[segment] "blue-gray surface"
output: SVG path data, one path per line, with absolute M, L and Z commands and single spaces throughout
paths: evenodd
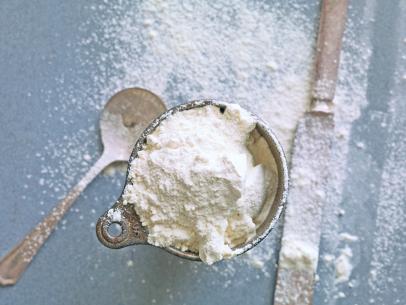
M 41 219 L 38 202 L 44 202 L 40 210 L 47 211 L 55 204 L 55 196 L 47 192 L 36 192 L 38 181 L 26 177 L 41 171 L 40 164 L 34 154 L 40 151 L 52 141 L 63 146 L 65 136 L 70 136 L 78 130 L 97 126 L 98 111 L 78 111 L 60 108 L 57 91 L 74 90 L 73 86 L 92 86 L 92 76 L 98 71 L 80 71 L 77 54 L 68 51 L 66 46 L 78 41 L 91 30 L 91 21 L 85 31 L 78 26 L 90 18 L 91 11 L 83 9 L 84 1 L 42 1 L 2 0 L 0 14 L 0 119 L 1 126 L 0 139 L 0 199 L 0 256 L 4 255 L 13 245 Z M 17 285 L 0 289 L 0 304 L 151 304 L 271 304 L 274 282 L 274 268 L 267 277 L 241 264 L 231 278 L 221 277 L 210 268 L 191 262 L 180 263 L 179 259 L 157 249 L 145 247 L 113 251 L 103 247 L 96 239 L 94 231 L 89 225 L 108 207 L 120 192 L 122 186 L 111 183 L 112 176 L 99 176 L 78 200 L 76 207 L 80 209 L 82 218 L 73 212 L 66 216 L 68 229 L 55 232 Z M 401 60 L 401 48 L 406 48 L 405 1 L 376 1 L 374 9 L 375 22 L 371 24 L 373 50 L 368 75 L 368 105 L 353 126 L 352 139 L 354 144 L 361 140 L 367 145 L 364 151 L 352 144 L 347 169 L 357 174 L 348 175 L 344 188 L 343 205 L 348 210 L 340 225 L 362 237 L 355 250 L 358 261 L 352 275 L 356 287 L 343 287 L 346 298 L 336 299 L 328 295 L 329 275 L 323 275 L 323 262 L 320 267 L 320 280 L 316 289 L 315 304 L 361 304 L 382 300 L 389 305 L 405 299 L 404 282 L 406 259 L 404 250 L 400 246 L 392 267 L 383 275 L 392 276 L 394 281 L 383 284 L 382 289 L 371 290 L 368 284 L 372 247 L 374 242 L 375 222 L 382 173 L 385 169 L 385 159 L 403 159 L 406 152 L 390 144 L 403 141 L 406 131 L 406 109 L 401 99 L 393 100 L 393 96 L 406 96 L 405 85 L 394 83 L 393 78 Z M 94 135 L 84 133 L 83 140 L 94 150 L 100 149 Z M 61 124 L 57 111 L 63 111 L 68 124 Z M 395 237 L 406 242 L 404 233 L 394 231 Z M 353 2 L 353 10 L 361 9 L 363 1 Z M 52 158 L 49 165 L 57 167 L 57 158 Z M 133 268 L 126 265 L 129 260 L 135 261 Z M 404 192 L 395 199 L 406 200 Z M 65 82 L 56 81 L 63 74 Z M 322 247 L 327 247 L 328 241 L 322 241 Z M 44 88 L 55 89 L 44 93 Z M 224 286 L 224 280 L 232 280 Z M 47 102 L 43 99 L 47 92 Z

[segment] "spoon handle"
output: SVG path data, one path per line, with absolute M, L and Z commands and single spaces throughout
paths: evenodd
M 65 198 L 61 200 L 41 222 L 37 224 L 25 238 L 0 260 L 0 286 L 13 285 L 15 284 L 44 243 L 53 231 L 66 212 L 68 211 L 80 194 L 86 187 L 101 171 L 104 168 L 114 160 L 109 154 L 103 153 L 99 160 L 97 161 L 80 181 L 77 185 L 72 188 Z

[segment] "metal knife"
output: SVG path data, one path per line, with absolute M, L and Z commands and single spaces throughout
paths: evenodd
M 312 304 L 314 285 L 319 253 L 319 245 L 321 232 L 322 210 L 325 199 L 325 191 L 328 183 L 330 159 L 334 134 L 334 124 L 333 101 L 336 85 L 342 39 L 345 26 L 348 0 L 323 0 L 321 6 L 320 20 L 316 52 L 316 61 L 311 105 L 309 110 L 299 122 L 294 142 L 291 161 L 290 186 L 285 217 L 274 298 L 274 305 L 305 305 Z

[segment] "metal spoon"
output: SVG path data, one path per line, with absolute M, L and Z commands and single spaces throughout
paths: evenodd
M 255 131 L 257 136 L 261 136 L 267 141 L 273 160 L 276 176 L 273 182 L 271 195 L 267 198 L 259 217 L 256 218 L 259 223 L 255 237 L 233 248 L 235 255 L 242 254 L 260 243 L 275 226 L 283 210 L 284 210 L 288 187 L 288 175 L 287 162 L 282 148 L 276 137 L 273 133 L 261 119 L 257 118 L 257 122 Z M 131 204 L 124 204 L 122 194 L 113 206 L 100 217 L 97 223 L 96 230 L 97 236 L 101 243 L 110 248 L 121 248 L 133 245 L 140 244 L 148 245 L 148 232 L 147 228 L 143 227 L 134 209 Z M 148 137 L 159 125 L 165 119 L 177 112 L 186 111 L 190 109 L 212 105 L 218 107 L 223 113 L 227 106 L 222 102 L 211 100 L 197 100 L 171 108 L 153 121 L 140 136 L 136 144 L 129 160 L 129 166 L 127 172 L 126 184 L 133 184 L 129 179 L 128 174 L 131 168 L 131 161 L 138 157 L 138 152 L 143 150 Z M 198 253 L 194 253 L 189 251 L 182 251 L 174 247 L 168 247 L 163 249 L 177 256 L 191 260 L 200 260 Z M 112 235 L 111 229 L 113 225 L 119 225 L 119 231 Z
M 141 133 L 150 122 L 167 109 L 159 97 L 149 91 L 139 88 L 131 88 L 120 91 L 111 98 L 105 106 L 101 115 L 100 124 L 101 136 L 104 149 L 100 158 L 81 180 L 71 190 L 48 215 L 16 246 L 0 261 L 0 285 L 14 285 L 18 280 L 29 264 L 65 214 L 70 208 L 80 194 L 93 179 L 108 165 L 114 162 L 121 161 L 127 162 L 135 142 Z

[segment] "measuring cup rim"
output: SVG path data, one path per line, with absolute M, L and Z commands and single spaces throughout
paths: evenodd
M 260 135 L 266 139 L 277 167 L 278 183 L 275 196 L 269 213 L 261 226 L 268 222 L 266 226 L 261 233 L 257 235 L 251 240 L 243 244 L 237 246 L 233 248 L 233 255 L 239 255 L 244 253 L 260 243 L 270 232 L 275 226 L 285 208 L 288 190 L 288 168 L 286 158 L 282 147 L 272 130 L 268 126 L 261 118 L 247 110 L 256 120 L 256 128 Z M 126 177 L 126 183 L 124 187 L 123 193 L 128 181 L 132 161 L 138 157 L 138 152 L 142 151 L 147 139 L 148 135 L 152 134 L 162 121 L 174 114 L 178 112 L 200 107 L 211 105 L 221 108 L 226 108 L 231 103 L 226 103 L 218 100 L 210 99 L 201 99 L 192 101 L 172 107 L 153 120 L 143 132 L 140 136 L 136 143 L 129 159 Z M 170 253 L 183 258 L 196 261 L 201 261 L 198 253 L 187 251 L 182 251 L 174 247 L 167 247 L 163 249 Z M 117 248 L 121 247 L 101 240 L 98 231 L 98 236 L 102 243 L 111 248 Z M 122 197 L 121 197 L 112 208 L 116 207 L 122 203 Z M 274 214 L 271 219 L 267 219 L 270 215 L 272 210 Z M 143 242 L 133 242 L 132 244 L 142 243 L 146 243 L 144 238 Z M 122 248 L 131 244 L 124 242 Z M 146 235 L 147 233 L 147 228 L 143 228 Z M 106 217 L 107 213 L 101 217 Z

